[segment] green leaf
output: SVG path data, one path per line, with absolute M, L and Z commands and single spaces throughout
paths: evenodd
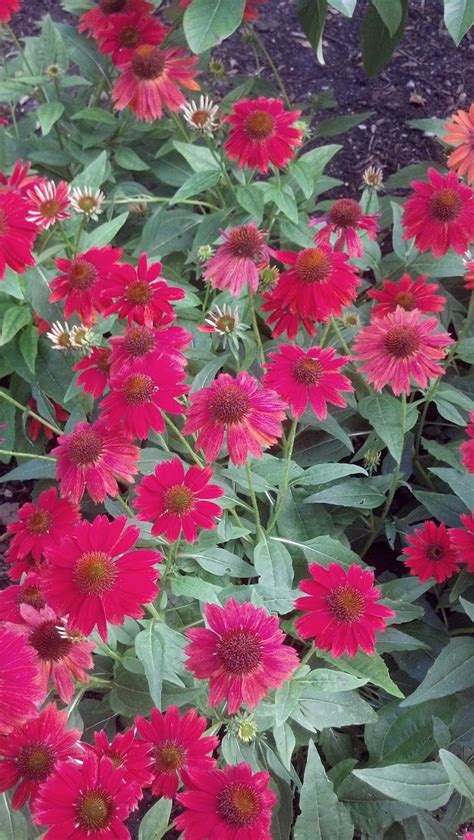
M 391 36 L 394 36 L 398 29 L 402 21 L 403 11 L 400 0 L 371 0 L 379 15 L 389 32 Z
M 254 564 L 256 572 L 260 577 L 260 583 L 266 586 L 277 588 L 282 587 L 291 588 L 293 577 L 293 569 L 291 556 L 288 551 L 282 543 L 275 542 L 269 543 L 266 538 L 256 545 L 254 552 Z
M 470 619 L 470 620 L 474 622 L 474 603 L 470 602 L 465 599 L 461 597 L 460 596 L 459 600 L 464 610 Z
M 128 147 L 122 147 L 115 152 L 115 159 L 119 166 L 126 170 L 135 171 L 145 171 L 149 169 L 149 165 L 132 149 Z
M 398 463 L 402 456 L 404 441 L 404 437 L 402 429 L 402 419 L 403 409 L 401 401 L 390 395 L 385 394 L 378 396 L 369 396 L 362 399 L 359 403 L 359 410 L 363 418 L 368 420 L 377 434 L 387 447 L 394 460 Z M 415 406 L 407 405 L 405 424 L 405 432 L 409 431 L 416 423 L 418 414 Z
M 2 321 L 2 331 L 0 337 L 0 347 L 6 344 L 25 326 L 31 323 L 31 313 L 28 307 L 15 305 L 11 307 L 4 313 Z
M 143 229 L 140 249 L 146 251 L 150 256 L 162 258 L 176 252 L 185 250 L 191 247 L 194 231 L 200 220 L 198 215 L 185 210 L 177 209 L 166 210 L 161 207 L 146 223 Z
M 56 477 L 56 460 L 40 460 L 35 457 L 33 452 L 31 459 L 1 476 L 0 477 L 0 483 L 8 481 L 21 481 L 33 479 L 51 479 Z
M 260 223 L 263 215 L 264 207 L 263 194 L 256 183 L 255 185 L 242 186 L 238 187 L 236 193 L 237 200 L 240 206 L 249 213 L 256 222 Z
M 278 208 L 291 222 L 298 223 L 298 210 L 295 198 L 291 187 L 287 184 L 282 187 L 270 184 L 266 192 L 266 199 L 274 202 Z
M 284 723 L 282 725 L 273 727 L 273 735 L 278 753 L 282 761 L 284 767 L 289 770 L 291 766 L 291 760 L 295 745 L 295 736 L 291 727 L 288 724 Z
M 357 554 L 337 540 L 327 536 L 320 536 L 308 541 L 300 546 L 311 561 L 327 567 L 331 562 L 337 562 L 346 567 L 354 563 L 363 564 Z M 282 542 L 286 541 L 282 538 Z
M 308 752 L 303 785 L 301 790 L 299 803 L 300 813 L 295 823 L 293 840 L 336 840 L 352 840 L 354 833 L 354 827 L 345 806 L 339 801 L 334 791 L 333 785 L 327 776 L 314 742 L 310 741 L 308 745 Z
M 64 105 L 57 101 L 45 103 L 39 106 L 36 112 L 43 136 L 48 135 L 54 125 L 60 118 L 64 112 Z
M 416 705 L 427 700 L 454 694 L 467 688 L 471 688 L 474 684 L 474 640 L 469 638 L 453 638 L 443 649 L 427 673 L 421 684 L 400 704 L 404 707 Z
M 401 221 L 403 211 L 403 207 L 392 200 L 390 204 L 392 211 L 393 220 L 392 241 L 393 249 L 396 255 L 405 263 L 408 251 L 408 242 L 403 237 L 404 230 Z
M 352 771 L 353 775 L 375 789 L 401 802 L 432 811 L 442 807 L 446 804 L 452 793 L 452 787 L 444 768 L 435 762 L 429 762 L 422 764 L 396 764 L 386 767 Z
M 382 688 L 388 693 L 398 698 L 405 697 L 396 684 L 391 679 L 386 665 L 384 661 L 377 653 L 370 656 L 360 651 L 355 656 L 350 658 L 345 655 L 337 658 L 335 658 L 325 652 L 317 650 L 317 655 L 330 662 L 336 667 L 345 672 L 365 679 Z
M 432 721 L 433 716 L 443 719 L 449 720 L 452 713 L 452 702 L 446 698 L 427 702 L 407 709 L 401 708 L 399 703 L 391 703 L 384 706 L 379 712 L 377 721 L 368 725 L 365 730 L 365 741 L 369 752 L 371 764 L 386 765 L 401 763 L 421 763 L 436 749 Z
M 9 802 L 6 793 L 0 794 L 0 834 L 1 840 L 27 840 L 28 836 L 28 831 L 26 819 L 23 813 L 13 810 Z
M 392 35 L 375 5 L 371 4 L 364 15 L 361 34 L 363 63 L 365 69 L 369 77 L 374 76 L 383 69 L 390 59 L 404 32 L 408 5 L 408 0 L 401 0 L 402 14 L 400 24 Z
M 229 575 L 233 577 L 252 577 L 256 574 L 254 567 L 236 555 L 227 550 L 217 547 L 200 549 L 194 546 L 188 550 L 180 552 L 181 556 L 186 557 L 191 557 L 203 568 L 207 571 L 218 576 Z
M 433 517 L 446 524 L 451 527 L 459 527 L 459 516 L 468 512 L 467 508 L 460 499 L 450 494 L 446 494 L 417 490 L 412 490 L 413 494 L 418 501 L 424 506 Z
M 170 199 L 170 205 L 177 203 L 181 200 L 196 196 L 204 192 L 214 186 L 219 181 L 220 175 L 220 171 L 215 170 L 197 172 L 190 176 L 185 182 Z
M 172 592 L 179 597 L 184 597 L 199 601 L 203 603 L 211 603 L 220 604 L 218 593 L 222 588 L 192 575 L 183 575 L 172 580 Z
M 305 153 L 299 158 L 299 162 L 302 162 L 310 167 L 315 178 L 321 175 L 326 165 L 343 147 L 337 144 L 329 144 L 324 146 L 315 148 Z
M 462 473 L 455 469 L 439 467 L 441 468 L 430 468 L 430 472 L 434 474 L 448 485 L 451 489 L 461 500 L 469 510 L 474 510 L 474 482 L 471 475 Z
M 474 24 L 474 0 L 444 0 L 444 23 L 457 47 L 464 36 Z
M 318 730 L 333 726 L 338 728 L 351 725 L 368 723 L 376 720 L 376 714 L 368 703 L 363 700 L 356 691 L 334 692 L 315 692 L 310 684 L 302 684 L 299 704 L 303 715 L 311 726 Z
M 245 0 L 194 0 L 185 12 L 183 22 L 184 32 L 190 49 L 195 53 L 200 54 L 211 48 L 233 33 L 241 23 L 243 16 Z
M 144 715 L 148 715 L 153 707 L 154 703 L 149 694 L 148 683 L 146 676 L 142 674 L 132 673 L 120 664 L 115 668 L 113 686 L 109 696 L 110 706 L 115 713 L 129 717 L 133 717 L 138 714 Z
M 452 753 L 444 749 L 440 749 L 439 756 L 450 781 L 454 788 L 472 804 L 474 804 L 474 774 L 470 768 L 459 758 Z
M 108 163 L 107 157 L 107 153 L 104 149 L 88 166 L 84 168 L 83 172 L 76 176 L 72 182 L 72 187 L 90 187 L 94 189 L 99 188 L 106 179 L 106 175 Z
M 328 0 L 330 6 L 345 16 L 350 18 L 353 14 L 356 7 L 357 0 Z
M 118 232 L 122 229 L 128 218 L 129 214 L 128 211 L 98 226 L 93 230 L 85 235 L 83 241 L 83 250 L 95 247 L 103 247 L 113 241 Z
M 330 137 L 346 132 L 373 116 L 375 112 L 371 111 L 366 111 L 356 114 L 349 114 L 338 117 L 326 119 L 317 124 L 313 132 L 313 136 L 320 137 Z
M 275 722 L 276 726 L 280 726 L 290 717 L 298 702 L 300 690 L 300 683 L 296 680 L 286 680 L 281 687 L 276 690 L 274 699 L 275 717 Z
M 347 464 L 343 463 L 339 464 L 329 463 L 315 465 L 306 470 L 304 473 L 290 481 L 290 485 L 308 485 L 313 486 L 326 484 L 349 475 L 358 474 L 367 475 L 366 470 L 359 466 L 354 464 Z
M 305 503 L 322 504 L 321 503 L 346 507 L 352 507 L 365 510 L 374 509 L 382 505 L 385 500 L 385 496 L 377 488 L 373 486 L 372 479 L 359 479 L 355 478 L 337 484 L 313 494 L 305 499 Z
M 168 829 L 172 804 L 172 799 L 160 798 L 147 812 L 141 821 L 139 828 L 138 840 L 160 840 L 166 833 Z
M 19 342 L 20 349 L 22 356 L 30 371 L 33 373 L 35 372 L 35 363 L 37 355 L 38 345 L 38 329 L 34 326 L 29 326 L 21 331 Z
M 155 621 L 150 621 L 146 629 L 138 634 L 135 639 L 135 649 L 137 655 L 144 667 L 149 686 L 150 694 L 156 706 L 160 709 L 161 703 L 161 694 L 163 677 L 164 659 L 164 649 L 161 637 L 155 631 Z
M 315 697 L 320 692 L 325 693 L 351 691 L 363 686 L 369 682 L 368 678 L 362 678 L 340 671 L 322 668 L 318 668 L 303 676 L 299 682 L 301 685 L 305 685 L 307 690 L 311 691 Z
M 70 119 L 74 121 L 87 121 L 109 125 L 113 127 L 117 127 L 118 120 L 116 115 L 110 113 L 110 112 L 98 107 L 88 107 L 74 114 Z
M 186 143 L 179 141 L 174 141 L 173 145 L 178 152 L 183 156 L 194 172 L 199 172 L 215 170 L 221 172 L 220 167 L 218 162 L 207 147 L 196 144 Z
M 328 5 L 326 0 L 297 0 L 297 13 L 302 29 L 315 51 L 318 49 L 321 40 L 326 18 Z

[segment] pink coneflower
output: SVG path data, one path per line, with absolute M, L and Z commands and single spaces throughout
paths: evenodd
M 94 502 L 103 502 L 107 496 L 116 497 L 120 491 L 116 480 L 133 483 L 133 476 L 138 472 L 139 448 L 126 439 L 121 431 L 110 427 L 101 419 L 92 424 L 85 422 L 78 423 L 72 433 L 63 435 L 58 438 L 58 445 L 51 453 L 57 457 L 57 466 L 56 471 L 62 494 L 66 496 L 74 502 L 80 502 L 86 489 Z
M 37 226 L 27 220 L 28 203 L 19 193 L 6 190 L 0 191 L 0 281 L 4 276 L 7 265 L 16 273 L 24 273 L 27 268 L 35 264 L 35 259 L 31 252 L 38 232 Z
M 407 536 L 408 547 L 403 548 L 403 555 L 407 558 L 404 563 L 412 575 L 416 575 L 421 582 L 434 578 L 436 582 L 440 583 L 452 576 L 459 569 L 457 560 L 457 556 L 451 543 L 450 533 L 444 524 L 437 525 L 431 521 L 427 521 L 421 528 L 415 529 L 414 534 Z
M 110 368 L 110 360 L 111 350 L 106 347 L 93 347 L 89 355 L 73 366 L 72 370 L 80 373 L 77 379 L 77 383 L 85 393 L 91 394 L 96 399 L 103 395 L 108 383 Z
M 277 353 L 269 353 L 269 357 L 272 361 L 266 364 L 267 371 L 262 380 L 265 387 L 273 388 L 290 408 L 295 418 L 301 417 L 305 411 L 309 402 L 317 418 L 323 420 L 327 417 L 327 403 L 341 407 L 347 404 L 340 392 L 354 390 L 348 378 L 340 373 L 340 369 L 348 362 L 347 357 L 338 357 L 335 350 L 331 348 L 322 349 L 317 346 L 306 351 L 294 345 L 279 345 Z
M 295 338 L 301 326 L 310 336 L 316 336 L 316 329 L 314 319 L 307 316 L 297 307 L 292 309 L 288 306 L 287 297 L 287 284 L 280 286 L 278 283 L 270 292 L 266 292 L 263 296 L 262 312 L 270 313 L 267 318 L 267 323 L 271 328 L 273 336 L 277 337 L 286 333 L 290 340 Z
M 238 297 L 246 283 L 253 294 L 257 292 L 259 281 L 259 271 L 269 264 L 269 252 L 264 240 L 265 234 L 257 228 L 256 224 L 241 225 L 223 233 L 225 241 L 217 250 L 216 254 L 205 264 L 203 273 L 205 278 L 216 288 L 223 290 L 228 289 L 232 296 Z
M 150 327 L 157 327 L 168 323 L 174 319 L 175 315 L 171 302 L 183 299 L 185 295 L 184 291 L 175 287 L 170 287 L 164 279 L 158 279 L 162 266 L 160 262 L 148 263 L 147 253 L 141 253 L 137 268 L 127 264 L 122 265 L 102 286 L 102 292 L 105 297 L 114 298 L 115 302 L 106 309 L 105 315 L 117 313 L 119 318 L 127 318 L 129 323 L 135 322 Z
M 190 629 L 185 633 L 191 642 L 185 649 L 188 659 L 184 666 L 198 679 L 209 679 L 209 706 L 214 707 L 226 700 L 228 714 L 235 714 L 243 703 L 253 709 L 271 690 L 279 687 L 292 676 L 299 664 L 299 659 L 294 649 L 284 644 L 285 637 L 279 626 L 278 618 L 269 614 L 265 609 L 249 603 L 239 604 L 230 598 L 223 607 L 213 604 L 206 604 L 204 611 L 209 629 L 197 628 Z
M 0 8 L 0 22 L 8 23 L 13 15 L 17 13 L 20 9 L 21 4 L 20 0 L 2 0 Z
M 470 255 L 471 258 L 464 263 L 464 287 L 469 291 L 474 291 L 474 260 L 472 260 L 472 256 Z
M 418 181 L 411 182 L 411 186 L 414 191 L 405 204 L 401 223 L 405 228 L 404 239 L 415 237 L 415 245 L 422 253 L 431 249 L 435 257 L 443 256 L 452 247 L 457 253 L 464 254 L 474 237 L 474 193 L 471 188 L 461 183 L 455 173 L 451 172 L 444 176 L 431 167 L 428 171 L 429 183 Z
M 364 214 L 360 205 L 357 201 L 349 198 L 342 198 L 335 201 L 328 213 L 319 217 L 313 217 L 310 221 L 310 226 L 315 226 L 322 222 L 325 224 L 318 231 L 316 235 L 316 241 L 329 241 L 331 234 L 336 234 L 335 249 L 337 251 L 346 249 L 349 256 L 360 259 L 363 255 L 363 245 L 358 231 L 365 231 L 369 239 L 375 240 L 379 229 L 377 220 L 380 214 Z
M 372 316 L 381 317 L 395 311 L 398 305 L 407 312 L 417 309 L 424 313 L 442 312 L 446 303 L 446 298 L 438 294 L 439 288 L 435 283 L 425 283 L 429 275 L 422 275 L 415 280 L 408 274 L 403 274 L 398 281 L 384 280 L 381 289 L 368 291 L 368 296 L 379 302 L 371 311 Z
M 151 429 L 160 434 L 165 430 L 164 412 L 175 414 L 184 413 L 184 407 L 175 399 L 187 393 L 188 386 L 182 384 L 186 373 L 180 368 L 164 364 L 159 358 L 151 362 L 137 361 L 132 367 L 112 376 L 110 382 L 111 392 L 100 404 L 104 421 L 118 427 L 122 421 L 123 432 L 128 439 L 146 439 Z
M 237 160 L 239 168 L 246 166 L 258 169 L 261 174 L 267 172 L 272 164 L 278 168 L 284 167 L 295 155 L 295 148 L 302 145 L 303 132 L 294 126 L 302 111 L 285 111 L 282 100 L 260 97 L 254 100 L 245 99 L 233 104 L 232 113 L 224 119 L 232 126 L 224 148 L 230 160 Z
M 353 347 L 355 353 L 362 363 L 361 368 L 367 375 L 367 380 L 380 392 L 386 384 L 390 385 L 395 395 L 402 393 L 410 394 L 412 380 L 423 389 L 427 387 L 429 379 L 443 375 L 445 371 L 437 362 L 446 356 L 446 347 L 454 342 L 448 333 L 435 333 L 439 325 L 436 318 L 423 319 L 422 314 L 418 309 L 408 312 L 398 306 L 395 311 L 382 318 L 374 318 L 370 325 L 362 329 L 356 338 Z
M 35 442 L 42 434 L 48 440 L 52 440 L 55 436 L 55 432 L 47 427 L 34 417 L 29 415 L 27 419 L 27 434 L 31 441 Z M 70 415 L 65 409 L 52 399 L 49 402 L 56 421 L 60 423 L 67 421 Z M 38 406 L 33 397 L 27 401 L 27 407 L 38 414 Z
M 216 527 L 215 517 L 221 516 L 222 508 L 210 500 L 218 498 L 224 494 L 224 490 L 219 486 L 208 483 L 213 475 L 213 470 L 209 467 L 203 469 L 197 466 L 192 466 L 185 472 L 183 463 L 179 457 L 156 465 L 153 475 L 144 477 L 137 488 L 137 496 L 134 501 L 134 506 L 138 511 L 137 519 L 152 522 L 152 534 L 157 535 L 165 534 L 167 540 L 173 542 L 179 539 L 181 532 L 187 542 L 194 542 L 197 537 L 197 528 L 212 529 Z
M 454 528 L 450 529 L 449 534 L 452 548 L 456 554 L 458 562 L 466 565 L 469 572 L 474 572 L 474 512 L 470 514 L 460 515 L 463 528 Z
M 136 785 L 129 783 L 124 785 L 122 772 L 120 768 L 115 769 L 107 757 L 98 757 L 90 751 L 85 755 L 82 764 L 71 761 L 59 762 L 54 773 L 42 785 L 33 807 L 33 821 L 43 826 L 50 826 L 43 836 L 43 840 L 105 840 L 130 840 L 130 834 L 123 822 L 128 817 L 137 800 Z
M 241 372 L 235 379 L 227 374 L 221 374 L 209 386 L 190 395 L 191 406 L 189 407 L 183 433 L 188 435 L 198 431 L 196 446 L 203 449 L 206 460 L 210 462 L 216 459 L 222 446 L 225 436 L 230 459 L 235 464 L 240 465 L 244 464 L 249 454 L 255 457 L 261 457 L 264 446 L 272 446 L 282 434 L 282 421 L 285 417 L 284 404 L 273 390 L 261 389 L 257 380 L 246 372 Z
M 123 74 L 115 83 L 112 93 L 115 109 L 122 110 L 128 106 L 138 119 L 148 122 L 157 119 L 161 119 L 165 107 L 175 113 L 185 104 L 186 99 L 179 86 L 192 90 L 201 89 L 194 78 L 198 71 L 196 67 L 198 60 L 196 56 L 188 55 L 183 49 L 174 47 L 162 50 L 157 46 L 145 43 L 134 50 L 128 63 L 122 66 Z
M 227 840 L 273 840 L 270 829 L 273 807 L 277 800 L 276 794 L 269 788 L 270 776 L 266 771 L 253 772 L 249 764 L 243 763 L 235 766 L 228 766 L 195 775 L 186 780 L 186 790 L 176 797 L 185 810 L 176 818 L 176 826 L 187 840 L 201 840 L 205 837 L 220 838 Z
M 28 572 L 20 585 L 10 585 L 6 588 L 0 591 L 0 621 L 6 621 L 16 624 L 22 624 L 23 620 L 20 610 L 21 604 L 27 604 L 37 610 L 44 608 L 46 604 L 43 592 L 43 580 L 40 574 L 33 572 Z
M 191 333 L 179 326 L 172 326 L 156 329 L 143 325 L 136 325 L 132 324 L 125 329 L 122 335 L 111 337 L 110 342 L 112 350 L 110 360 L 111 370 L 114 375 L 126 368 L 133 367 L 137 361 L 142 361 L 149 365 L 155 365 L 157 360 L 161 358 L 161 365 L 165 361 L 171 364 L 183 368 L 187 365 L 187 359 L 180 351 L 187 348 L 192 339 Z
M 29 174 L 31 164 L 28 160 L 25 164 L 22 160 L 18 160 L 9 176 L 0 171 L 0 191 L 12 191 L 21 194 L 22 197 L 26 197 L 29 190 L 33 188 L 36 184 L 44 183 L 46 179 L 35 174 Z
M 215 761 L 210 755 L 220 742 L 217 736 L 202 737 L 207 725 L 206 718 L 198 715 L 195 709 L 191 709 L 181 717 L 177 706 L 171 704 L 163 715 L 157 708 L 152 709 L 149 721 L 142 717 L 136 718 L 135 723 L 139 735 L 152 751 L 153 771 L 151 789 L 153 795 L 173 798 L 177 792 L 182 773 L 194 775 L 211 770 L 215 765 Z
M 48 704 L 38 716 L 28 721 L 9 735 L 0 737 L 0 791 L 4 792 L 17 785 L 12 798 L 12 808 L 16 810 L 21 809 L 30 799 L 30 807 L 38 792 L 40 785 L 44 783 L 53 772 L 58 762 L 73 758 L 80 758 L 83 754 L 83 749 L 77 744 L 81 734 L 79 729 L 67 729 L 67 713 L 59 711 L 54 704 Z
M 80 16 L 78 28 L 80 32 L 85 32 L 90 35 L 96 40 L 102 40 L 116 17 L 122 14 L 139 14 L 147 17 L 154 9 L 153 5 L 145 0 L 98 0 L 97 5 Z
M 78 506 L 65 499 L 59 498 L 55 488 L 50 488 L 40 493 L 36 503 L 25 503 L 18 511 L 18 520 L 8 525 L 7 532 L 14 535 L 7 552 L 6 561 L 12 563 L 25 557 L 30 554 L 36 562 L 40 562 L 44 555 L 45 549 L 50 545 L 56 543 L 61 537 L 72 533 L 75 523 L 79 520 L 80 514 Z
M 469 473 L 474 473 L 474 411 L 469 414 L 470 423 L 467 426 L 466 430 L 467 434 L 470 439 L 466 441 L 460 446 L 461 460 Z
M 2 625 L 0 629 L 0 647 L 2 654 L 2 662 L 0 672 L 0 735 L 7 735 L 14 729 L 36 714 L 37 706 L 44 699 L 44 694 L 38 682 L 39 670 L 35 654 L 24 638 L 19 627 L 11 625 Z
M 139 11 L 113 15 L 108 26 L 99 36 L 99 48 L 102 53 L 111 55 L 112 61 L 116 64 L 122 66 L 130 61 L 134 51 L 137 47 L 145 44 L 152 45 L 160 45 L 169 31 L 157 18 L 151 15 L 144 14 Z
M 335 562 L 325 568 L 317 564 L 311 564 L 308 569 L 313 579 L 303 579 L 298 587 L 309 596 L 296 599 L 294 608 L 304 611 L 304 615 L 296 619 L 295 627 L 302 638 L 313 638 L 317 647 L 330 652 L 335 657 L 340 657 L 346 652 L 351 657 L 355 655 L 359 648 L 371 656 L 375 651 L 375 631 L 384 632 L 387 620 L 395 615 L 391 609 L 376 603 L 380 596 L 380 591 L 374 587 L 374 574 L 369 570 L 365 570 L 353 563 L 347 570 Z
M 29 211 L 27 215 L 27 221 L 35 223 L 40 230 L 45 230 L 57 222 L 62 221 L 70 217 L 70 215 L 67 211 L 70 206 L 70 188 L 67 182 L 61 181 L 57 184 L 53 181 L 46 181 L 45 183 L 36 185 L 32 190 L 29 190 L 27 195 L 30 207 Z
M 144 613 L 142 605 L 150 603 L 158 593 L 159 571 L 153 567 L 161 560 L 161 554 L 152 550 L 132 549 L 140 535 L 139 529 L 133 526 L 127 527 L 127 519 L 124 515 L 111 522 L 106 516 L 98 516 L 91 522 L 84 521 L 76 526 L 74 534 L 48 550 L 44 589 L 47 602 L 62 615 L 68 615 L 69 626 L 89 635 L 96 625 L 101 638 L 107 640 L 107 622 L 117 626 L 123 624 L 125 617 L 141 618 Z
M 109 758 L 115 768 L 121 768 L 125 785 L 132 784 L 137 792 L 137 804 L 143 795 L 142 788 L 151 786 L 153 778 L 153 759 L 151 753 L 151 746 L 138 739 L 132 727 L 128 731 L 116 734 L 110 743 L 104 730 L 94 733 L 94 744 L 86 747 L 95 753 L 98 757 L 105 756 Z
M 90 326 L 94 323 L 95 315 L 103 312 L 104 302 L 100 293 L 103 284 L 107 281 L 110 271 L 116 268 L 115 264 L 122 254 L 122 250 L 108 245 L 101 248 L 93 248 L 83 253 L 77 255 L 71 260 L 59 257 L 55 261 L 57 267 L 61 273 L 51 282 L 50 302 L 55 302 L 65 299 L 64 308 L 64 314 L 67 319 L 76 312 L 85 326 Z
M 442 139 L 451 146 L 457 147 L 451 153 L 448 159 L 448 166 L 456 171 L 459 177 L 466 176 L 467 182 L 474 183 L 474 104 L 471 104 L 468 111 L 463 110 L 459 110 L 451 117 L 451 121 L 445 124 L 447 133 Z

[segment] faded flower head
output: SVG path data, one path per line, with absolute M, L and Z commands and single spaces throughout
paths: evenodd
M 211 134 L 216 130 L 219 124 L 218 113 L 218 108 L 208 96 L 201 95 L 198 103 L 194 101 L 190 101 L 181 106 L 182 113 L 184 118 L 190 127 L 194 130 L 202 133 Z
M 97 220 L 99 214 L 103 213 L 102 205 L 106 195 L 99 189 L 94 190 L 92 187 L 74 187 L 71 191 L 71 205 L 75 212 L 82 214 L 89 219 Z
M 382 189 L 383 177 L 383 172 L 382 168 L 371 165 L 365 169 L 362 176 L 363 185 L 376 190 Z

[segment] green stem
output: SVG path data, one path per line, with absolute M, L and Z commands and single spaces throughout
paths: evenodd
M 57 460 L 50 456 L 40 455 L 33 452 L 27 453 L 20 452 L 0 449 L 0 455 L 8 455 L 16 457 L 22 457 L 32 459 L 37 459 L 49 461 L 53 462 Z
M 107 656 L 115 660 L 115 661 L 122 662 L 122 657 L 105 643 L 103 642 L 97 642 L 96 645 L 99 649 L 101 651 Z
M 306 664 L 311 657 L 315 651 L 315 647 L 313 642 L 310 646 L 309 648 L 303 657 L 300 662 L 300 667 Z
M 149 614 L 151 615 L 154 620 L 161 620 L 161 617 L 159 613 L 153 604 L 154 603 L 151 603 L 144 605 Z
M 202 467 L 203 465 L 202 461 L 193 449 L 179 429 L 167 415 L 164 415 L 165 422 L 172 431 L 181 442 L 192 459 L 198 466 Z
M 428 390 L 426 394 L 424 403 L 419 420 L 414 442 L 414 449 L 415 457 L 419 452 L 420 444 L 424 426 L 431 401 L 436 392 L 441 380 L 439 377 Z
M 27 415 L 32 417 L 43 425 L 48 428 L 56 434 L 61 435 L 63 434 L 62 430 L 58 427 L 50 423 L 26 406 L 25 406 L 17 401 L 4 391 L 0 390 L 0 397 L 2 398 L 22 411 L 27 413 Z
M 173 121 L 179 132 L 188 145 L 190 140 L 187 133 L 178 116 L 174 112 L 170 112 L 170 115 Z
M 330 322 L 333 329 L 345 354 L 350 358 L 352 357 L 351 351 L 344 338 L 334 317 L 332 317 Z M 372 394 L 372 390 L 362 375 L 357 370 L 354 364 L 350 363 L 353 371 L 353 376 L 357 384 L 368 394 Z
M 297 419 L 293 419 L 288 438 L 286 450 L 286 457 L 284 473 L 275 508 L 273 515 L 268 525 L 267 534 L 270 534 L 276 523 L 284 503 L 288 486 L 291 462 L 297 427 Z
M 79 252 L 81 239 L 85 224 L 86 220 L 86 216 L 83 216 L 78 227 L 76 238 L 74 244 L 74 252 L 76 256 Z
M 265 362 L 265 355 L 263 346 L 259 330 L 255 306 L 255 298 L 253 294 L 250 294 L 249 297 L 251 318 L 252 326 L 257 345 L 260 364 L 263 366 Z
M 288 108 L 291 108 L 291 104 L 282 78 L 272 58 L 258 32 L 254 30 L 255 38 L 276 80 L 284 100 Z
M 158 196 L 130 196 L 132 197 L 121 199 L 107 200 L 103 202 L 104 207 L 110 205 L 112 206 L 124 204 L 143 203 L 161 203 L 168 204 L 171 198 L 167 198 Z M 181 204 L 204 207 L 217 211 L 221 209 L 218 206 L 208 202 L 200 201 L 195 201 L 188 199 L 183 199 L 175 202 L 177 204 Z
M 251 500 L 252 504 L 257 531 L 260 531 L 261 527 L 260 515 L 259 513 L 258 504 L 254 488 L 251 469 L 249 461 L 247 461 L 245 465 L 246 472 L 250 495 Z

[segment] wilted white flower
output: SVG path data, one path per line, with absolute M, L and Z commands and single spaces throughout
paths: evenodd
M 99 214 L 103 212 L 102 208 L 102 204 L 105 199 L 104 193 L 99 189 L 94 190 L 92 187 L 74 187 L 71 191 L 71 205 L 76 212 L 84 215 L 93 220 L 97 220 Z
M 367 167 L 362 176 L 363 183 L 367 186 L 375 190 L 380 189 L 383 181 L 383 171 L 380 167 L 376 167 L 372 166 Z
M 185 120 L 194 130 L 209 134 L 212 134 L 218 126 L 218 108 L 206 94 L 206 96 L 200 95 L 199 104 L 194 101 L 190 101 L 180 107 Z
M 90 347 L 93 342 L 93 331 L 83 325 L 78 326 L 76 325 L 71 328 L 70 337 L 71 347 L 83 349 Z
M 53 345 L 53 349 L 64 350 L 72 349 L 71 334 L 71 330 L 67 324 L 62 325 L 59 321 L 53 323 L 50 331 L 46 333 L 47 336 Z

